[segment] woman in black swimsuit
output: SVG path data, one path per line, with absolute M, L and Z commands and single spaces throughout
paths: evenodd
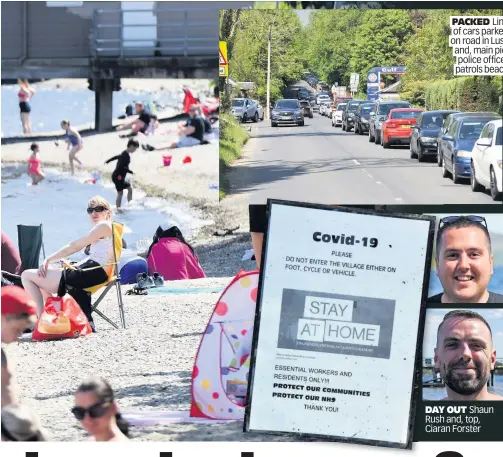
M 107 164 L 117 159 L 117 164 L 112 176 L 112 181 L 114 182 L 117 192 L 116 206 L 118 211 L 120 209 L 124 190 L 127 189 L 128 192 L 127 197 L 129 203 L 132 199 L 132 187 L 130 182 L 126 178 L 127 173 L 134 174 L 129 168 L 130 160 L 130 153 L 134 152 L 139 146 L 139 142 L 133 139 L 130 139 L 127 144 L 127 149 L 120 154 L 109 159 L 104 163 Z

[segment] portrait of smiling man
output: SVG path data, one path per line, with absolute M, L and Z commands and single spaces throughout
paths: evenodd
M 479 314 L 470 310 L 453 310 L 446 314 L 438 328 L 436 346 L 434 350 L 434 358 L 435 368 L 439 371 L 446 385 L 447 395 L 443 400 L 460 401 L 481 400 L 503 400 L 502 396 L 490 393 L 487 386 L 491 371 L 493 370 L 496 362 L 496 351 L 493 345 L 493 337 L 491 329 L 486 320 Z
M 435 255 L 437 267 L 437 275 L 443 288 L 443 292 L 428 298 L 427 303 L 503 303 L 503 295 L 489 291 L 488 287 L 493 271 L 494 258 L 492 253 L 491 240 L 485 218 L 478 216 L 449 216 L 441 219 L 439 225 L 436 242 L 436 251 Z

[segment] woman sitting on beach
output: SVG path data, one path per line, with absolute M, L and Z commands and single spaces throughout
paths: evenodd
M 78 131 L 74 128 L 70 126 L 70 121 L 64 120 L 60 122 L 61 128 L 65 130 L 66 136 L 65 134 L 67 145 L 68 145 L 67 150 L 70 150 L 69 155 L 69 159 L 71 174 L 74 175 L 74 160 L 78 163 L 81 168 L 83 163 L 75 156 L 83 147 L 83 142 L 81 136 Z
M 128 428 L 128 424 L 122 417 L 118 410 L 118 406 L 112 389 L 108 382 L 103 379 L 96 377 L 92 377 L 81 384 L 78 389 L 75 395 L 75 405 L 72 409 L 72 413 L 91 437 L 91 441 L 103 442 L 122 441 L 129 441 Z
M 37 92 L 32 88 L 26 79 L 19 79 L 18 82 L 20 89 L 17 95 L 18 96 L 20 111 L 20 116 L 22 124 L 23 132 L 25 134 L 31 133 L 31 122 L 30 115 L 31 111 L 30 100 L 33 95 Z
M 39 153 L 40 149 L 38 143 L 33 143 L 29 149 L 33 152 L 28 160 L 29 167 L 28 168 L 28 174 L 32 180 L 32 185 L 36 185 L 44 179 L 45 179 L 45 175 L 41 170 L 41 162 L 39 157 Z
M 112 214 L 110 203 L 100 196 L 95 196 L 88 203 L 87 213 L 93 226 L 89 233 L 80 238 L 73 241 L 45 259 L 38 270 L 34 269 L 26 270 L 22 273 L 21 278 L 23 286 L 36 303 L 39 317 L 44 307 L 44 299 L 57 293 L 61 283 L 72 288 L 70 293 L 75 299 L 88 319 L 91 326 L 95 331 L 94 323 L 92 318 L 91 295 L 85 289 L 100 285 L 108 281 L 108 267 L 114 264 L 115 259 L 113 247 Z M 64 275 L 61 267 L 49 267 L 50 263 L 65 259 L 90 245 L 89 258 L 71 266 L 75 269 L 67 269 Z

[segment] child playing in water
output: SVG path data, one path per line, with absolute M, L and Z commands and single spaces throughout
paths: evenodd
M 32 153 L 28 161 L 29 166 L 28 169 L 28 173 L 32 180 L 32 185 L 36 185 L 44 179 L 45 179 L 45 176 L 41 170 L 41 162 L 39 156 L 39 146 L 37 143 L 33 143 L 30 147 Z

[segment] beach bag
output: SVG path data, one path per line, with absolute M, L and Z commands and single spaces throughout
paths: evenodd
M 76 301 L 69 294 L 63 297 L 49 297 L 46 302 L 42 313 L 35 326 L 32 336 L 32 341 L 39 341 L 59 339 L 77 338 L 81 336 L 85 336 L 93 332 L 87 318 Z

